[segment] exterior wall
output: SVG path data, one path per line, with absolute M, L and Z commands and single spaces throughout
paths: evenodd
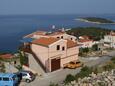
M 29 65 L 30 63 L 29 67 L 30 69 L 39 75 L 46 73 L 44 71 L 37 62 L 31 54 L 28 54 L 29 56 L 28 60 L 29 58 Z
M 74 54 L 76 55 L 69 56 L 61 59 L 61 67 L 65 66 L 63 65 L 72 61 L 78 60 L 78 54 Z
M 63 35 L 63 39 L 67 39 L 71 40 L 76 41 L 77 38 L 76 37 L 65 33 L 66 34 L 62 34 L 50 36 L 45 35 L 47 36 L 43 35 L 33 35 L 32 39 L 33 38 L 38 39 L 38 38 L 43 37 L 53 37 L 57 38 L 57 37 L 61 38 Z
M 104 42 L 111 42 L 112 40 L 112 36 L 108 35 L 107 35 L 105 36 L 104 37 Z
M 77 45 L 76 47 L 68 48 L 67 52 L 67 56 L 69 56 L 74 55 L 79 53 L 79 47 Z
M 81 43 L 80 41 L 81 46 L 79 47 L 84 48 L 88 47 L 89 48 L 93 46 L 93 42 L 91 41 L 87 41 L 89 42 L 85 42 Z
M 49 56 L 50 58 L 61 55 L 61 57 L 65 57 L 66 55 L 67 43 L 67 41 L 65 40 L 61 40 L 59 41 L 54 44 L 50 46 L 49 47 Z M 60 45 L 60 50 L 57 50 L 57 45 Z M 62 47 L 65 47 L 65 50 L 63 51 L 62 52 Z
M 64 37 L 61 39 L 68 39 L 74 41 L 76 41 L 77 38 L 75 36 L 69 35 L 65 33 L 66 34 L 62 34 L 50 36 L 40 35 L 33 35 L 32 39 L 33 38 L 38 39 L 38 38 L 45 37 L 53 37 L 55 38 L 60 37 L 58 38 Z
M 44 66 L 45 67 L 48 69 L 49 67 L 49 65 L 48 62 L 49 64 L 48 60 L 49 62 L 48 57 L 49 59 L 48 54 L 48 49 L 49 48 L 45 47 L 39 45 L 33 44 L 31 46 L 32 51 L 33 51 L 42 63 Z
M 76 41 L 76 37 L 71 35 L 69 35 L 65 33 L 66 34 L 56 35 L 50 37 L 53 37 L 57 38 L 57 37 L 61 38 L 63 35 L 63 39 L 67 39 L 71 40 Z
M 104 42 L 106 42 L 110 43 L 110 47 L 114 47 L 115 49 L 115 36 L 107 35 L 105 36 L 104 37 Z
M 66 56 L 67 57 L 62 58 L 61 61 L 61 65 L 63 68 L 63 65 L 72 61 L 74 61 L 78 59 L 79 47 L 75 47 L 67 49 L 66 53 L 67 51 Z
M 71 40 L 75 42 L 77 39 L 75 36 L 70 35 L 66 34 L 67 35 L 67 39 Z
M 60 58 L 60 59 L 64 57 L 66 57 L 67 44 L 66 46 L 67 42 L 66 40 L 61 40 L 57 42 L 50 46 L 49 45 L 49 50 L 48 54 L 49 52 L 50 63 L 51 63 L 51 59 L 56 58 Z M 60 50 L 57 50 L 57 45 L 60 45 Z M 65 50 L 63 51 L 62 52 L 62 47 L 65 47 Z M 51 70 L 51 64 L 50 65 L 50 72 Z M 61 67 L 62 67 L 62 66 L 61 65 Z

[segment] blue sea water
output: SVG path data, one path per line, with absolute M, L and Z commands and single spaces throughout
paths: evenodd
M 1 14 L 0 19 L 0 51 L 16 51 L 19 46 L 21 43 L 20 41 L 23 36 L 30 33 L 35 31 L 38 30 L 42 30 L 51 31 L 52 29 L 51 30 L 52 25 L 55 25 L 57 29 L 58 27 L 59 29 L 63 27 L 65 28 L 82 27 L 91 27 L 89 26 L 97 27 L 101 27 L 111 29 L 115 29 L 115 25 L 108 24 L 104 25 L 100 25 L 89 23 L 79 21 L 75 20 L 74 19 L 82 17 L 100 17 L 110 19 L 114 21 L 115 21 L 115 15 L 113 14 L 94 15 L 78 14 L 80 15 L 18 15 L 6 16 L 2 16 Z

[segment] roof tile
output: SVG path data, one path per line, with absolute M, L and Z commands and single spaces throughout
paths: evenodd
M 36 44 L 46 46 L 47 46 L 61 39 L 51 37 L 47 38 L 43 37 L 40 38 L 35 40 L 31 43 Z

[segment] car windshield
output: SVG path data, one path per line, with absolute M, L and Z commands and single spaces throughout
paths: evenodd
M 3 81 L 9 81 L 9 78 L 5 77 L 4 76 Z
M 28 73 L 30 74 L 28 75 L 33 76 L 33 73 L 31 72 Z
M 12 77 L 13 81 L 19 79 L 15 76 Z

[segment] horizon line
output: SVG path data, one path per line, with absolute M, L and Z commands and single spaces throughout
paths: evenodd
M 27 15 L 25 16 L 38 15 L 114 15 L 115 13 L 72 13 L 68 14 L 70 13 L 62 14 L 55 14 L 51 13 L 53 14 L 0 14 L 0 16 L 22 16 Z

